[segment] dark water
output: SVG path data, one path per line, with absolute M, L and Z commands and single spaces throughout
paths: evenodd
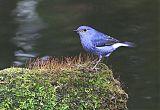
M 131 41 L 137 44 L 137 47 L 132 49 L 126 48 L 120 48 L 110 56 L 108 64 L 113 71 L 116 77 L 120 77 L 120 79 L 123 83 L 123 86 L 129 95 L 129 100 L 128 104 L 129 110 L 160 110 L 160 93 L 159 89 L 160 85 L 158 68 L 160 59 L 159 53 L 158 22 L 158 1 L 150 0 L 120 0 L 116 1 L 112 0 L 80 0 L 31 0 L 9 0 L 11 1 L 4 0 L 0 0 L 0 51 L 1 49 L 0 58 L 0 67 L 1 69 L 9 67 L 12 65 L 21 65 L 31 58 L 46 56 L 46 55 L 59 57 L 62 56 L 72 56 L 77 55 L 81 52 L 84 52 L 80 44 L 78 36 L 72 30 L 76 28 L 80 25 L 88 25 L 94 27 L 98 30 L 108 34 L 124 41 Z

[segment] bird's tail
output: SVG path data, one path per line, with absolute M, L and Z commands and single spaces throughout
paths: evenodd
M 135 44 L 131 42 L 124 42 L 122 43 L 117 43 L 113 44 L 113 48 L 116 49 L 119 47 L 123 46 L 128 47 L 135 47 Z
M 127 47 L 135 47 L 136 46 L 135 43 L 129 42 L 126 42 L 122 43 L 127 45 Z

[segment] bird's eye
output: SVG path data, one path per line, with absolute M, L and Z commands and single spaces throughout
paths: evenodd
M 86 29 L 82 30 L 85 32 L 88 30 Z

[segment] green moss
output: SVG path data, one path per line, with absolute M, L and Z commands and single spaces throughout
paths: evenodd
M 44 77 L 43 74 L 41 74 L 35 73 L 31 70 L 20 68 L 11 68 L 7 69 L 0 71 L 0 78 L 1 82 L 0 91 L 0 108 L 5 108 L 6 110 L 11 109 L 13 110 L 18 109 L 26 109 L 26 110 L 30 109 L 53 110 L 51 109 L 55 106 L 56 98 L 55 94 L 56 92 L 54 87 L 50 84 L 49 77 Z
M 126 109 L 127 95 L 120 86 L 118 81 L 113 78 L 113 74 L 111 70 L 104 64 L 99 64 L 100 70 L 94 72 L 83 68 L 71 71 L 64 70 L 57 73 L 50 71 L 34 70 L 33 68 L 32 70 L 21 68 L 11 68 L 0 71 L 0 109 L 6 109 L 6 110 L 10 109 L 14 110 L 15 109 L 20 109 L 33 110 L 37 109 L 42 110 L 95 110 L 122 110 Z

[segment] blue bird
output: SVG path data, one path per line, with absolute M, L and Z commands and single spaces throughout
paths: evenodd
M 114 38 L 100 32 L 88 26 L 81 26 L 77 29 L 73 31 L 77 32 L 79 34 L 81 43 L 83 47 L 87 52 L 92 53 L 96 55 L 98 55 L 99 59 L 98 60 L 92 69 L 95 69 L 98 63 L 101 61 L 102 57 L 104 57 L 108 58 L 112 52 L 116 50 L 117 48 L 122 46 L 129 47 L 134 47 L 135 45 L 134 43 L 128 42 L 122 42 Z

